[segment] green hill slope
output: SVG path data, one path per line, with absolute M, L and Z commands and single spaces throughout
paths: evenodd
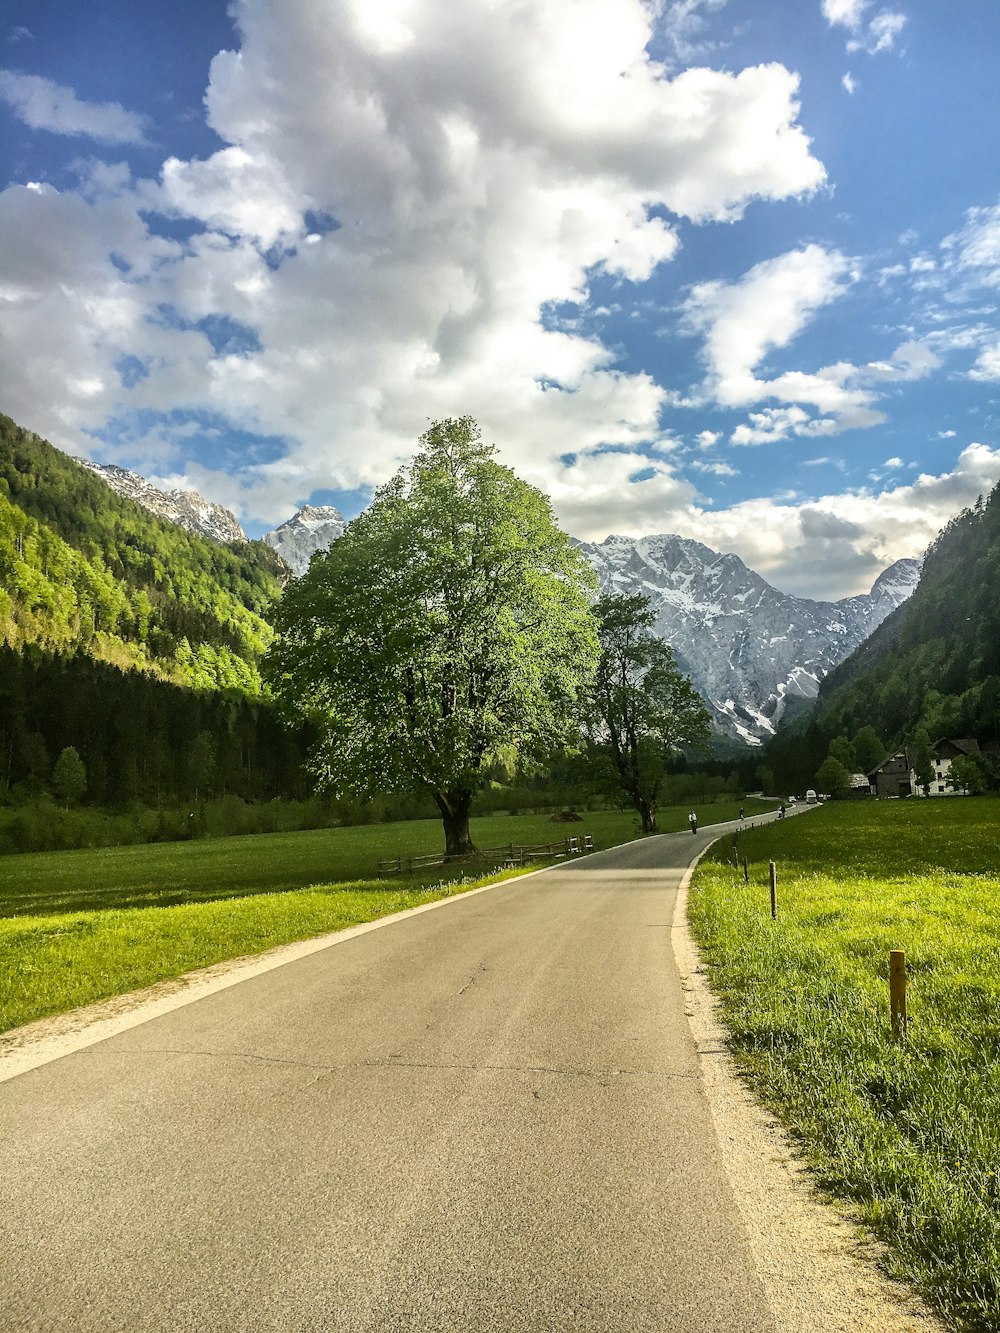
M 288 571 L 281 558 L 260 542 L 222 546 L 149 514 L 71 458 L 0 415 L 0 803 L 20 805 L 54 791 L 53 770 L 61 751 L 73 746 L 86 768 L 86 802 L 115 807 L 193 802 L 228 794 L 252 799 L 304 794 L 301 740 L 283 731 L 263 690 L 257 664 L 273 635 L 267 617 Z
M 125 669 L 140 669 L 177 684 L 260 694 L 257 661 L 272 637 L 265 615 L 279 593 L 284 564 L 263 542 L 224 547 L 158 518 L 116 493 L 79 463 L 0 415 L 0 640 L 15 648 L 33 644 L 56 653 L 77 650 Z
M 920 583 L 910 599 L 894 612 L 859 649 L 831 672 L 821 685 L 817 706 L 807 721 L 778 735 L 768 752 L 768 761 L 779 775 L 800 786 L 810 781 L 834 736 L 852 737 L 864 726 L 873 726 L 889 750 L 895 748 L 924 726 L 932 738 L 943 736 L 973 737 L 983 746 L 1000 740 L 1000 505 L 1000 485 L 988 497 L 950 522 L 927 551 Z

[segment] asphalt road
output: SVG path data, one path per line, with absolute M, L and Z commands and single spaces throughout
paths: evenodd
M 0 1084 L 0 1328 L 87 1331 L 262 1330 L 559 1333 L 768 1333 L 774 1326 L 721 1161 L 669 941 L 680 868 L 719 830 L 646 839 L 395 922 L 252 979 Z

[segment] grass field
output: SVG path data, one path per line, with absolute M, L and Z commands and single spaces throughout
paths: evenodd
M 218 962 L 366 921 L 472 887 L 484 879 L 461 882 L 463 871 L 431 868 L 413 876 L 376 877 L 378 859 L 440 851 L 444 837 L 438 821 L 413 822 L 117 848 L 0 857 L 0 1031 Z M 545 816 L 491 816 L 472 821 L 473 837 L 479 846 L 552 842 L 571 834 L 590 832 L 598 849 L 635 838 L 635 816 L 624 811 L 589 813 L 580 824 L 556 824 Z M 699 808 L 703 824 L 735 818 L 739 803 L 725 802 Z M 663 832 L 687 828 L 687 809 L 661 811 L 660 825 Z M 747 813 L 774 806 L 746 801 Z
M 893 1272 L 916 1283 L 953 1328 L 1000 1330 L 1000 802 L 986 798 L 946 800 L 834 804 L 801 818 L 759 828 L 740 837 L 740 852 L 751 862 L 751 885 L 723 861 L 731 851 L 728 838 L 699 865 L 692 887 L 689 916 L 723 1005 L 735 1055 L 760 1094 L 792 1131 L 825 1187 L 858 1203 L 865 1219 L 891 1247 Z M 888 989 L 888 953 L 895 947 L 907 951 L 911 1029 L 905 1045 L 891 1041 Z M 778 863 L 778 921 L 770 921 L 767 861 Z

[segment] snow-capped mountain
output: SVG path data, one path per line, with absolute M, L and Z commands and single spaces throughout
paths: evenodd
M 880 575 L 869 592 L 831 603 L 798 598 L 778 591 L 733 554 L 720 554 L 698 542 L 672 535 L 641 537 L 611 536 L 601 543 L 577 543 L 595 568 L 604 591 L 646 595 L 657 614 L 655 631 L 673 646 L 676 660 L 712 708 L 720 732 L 756 745 L 773 735 L 790 697 L 813 698 L 823 677 L 857 647 L 913 592 L 920 575 L 920 561 L 901 559 Z M 111 486 L 157 515 L 219 542 L 246 541 L 246 535 L 232 512 L 192 491 L 160 491 L 139 475 L 114 465 L 86 464 Z M 281 555 L 296 575 L 305 573 L 313 552 L 325 549 L 344 532 L 345 520 L 336 507 L 307 505 L 262 539 Z
M 264 535 L 263 540 L 283 557 L 296 576 L 300 576 L 307 570 L 311 556 L 317 551 L 327 549 L 331 543 L 343 533 L 345 526 L 345 519 L 335 507 L 306 505 L 276 529 Z
M 87 460 L 79 460 L 103 479 L 117 492 L 141 505 L 155 515 L 173 522 L 188 530 L 223 544 L 235 541 L 247 541 L 247 536 L 231 511 L 207 500 L 196 491 L 176 489 L 165 491 L 158 489 L 139 474 L 115 465 L 101 464 Z
M 657 614 L 655 631 L 672 645 L 678 664 L 708 702 L 721 732 L 757 745 L 773 735 L 789 697 L 814 698 L 821 679 L 862 642 L 916 588 L 921 562 L 901 559 L 881 574 L 869 592 L 834 602 L 811 601 L 779 592 L 732 554 L 720 554 L 698 542 L 671 535 L 636 538 L 612 535 L 602 543 L 579 543 L 579 547 L 598 572 L 603 591 L 647 596 Z

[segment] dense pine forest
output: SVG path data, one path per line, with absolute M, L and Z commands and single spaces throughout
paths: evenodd
M 54 797 L 62 808 L 83 803 L 119 810 L 197 805 L 223 797 L 248 800 L 305 796 L 304 738 L 283 731 L 262 689 L 258 662 L 273 636 L 267 617 L 289 572 L 272 549 L 257 541 L 223 546 L 162 520 L 114 492 L 99 477 L 8 418 L 0 416 L 0 803 L 22 808 Z M 41 811 L 34 836 L 22 832 L 21 843 L 36 844 L 50 815 Z M 79 762 L 81 777 L 70 783 L 66 764 Z M 66 750 L 75 756 L 56 769 Z
M 839 665 L 822 683 L 816 708 L 807 718 L 782 731 L 768 749 L 767 762 L 789 791 L 810 783 L 836 738 L 851 739 L 868 726 L 874 729 L 887 752 L 925 736 L 971 738 L 992 750 L 1000 741 L 1000 511 L 1000 485 L 987 497 L 949 522 L 927 551 L 920 583 L 910 599 L 897 609 L 856 652 Z

